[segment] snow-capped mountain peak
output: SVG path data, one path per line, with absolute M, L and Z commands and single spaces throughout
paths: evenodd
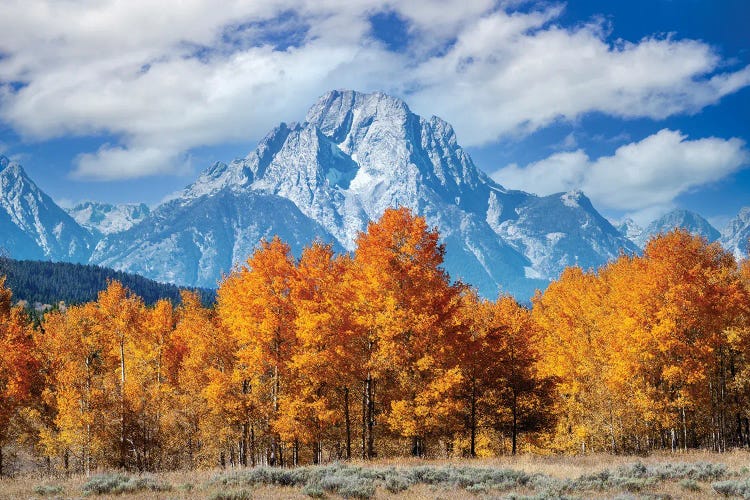
M 634 240 L 642 249 L 649 240 L 655 236 L 668 232 L 676 228 L 682 228 L 693 234 L 703 236 L 707 241 L 712 242 L 718 240 L 721 236 L 718 230 L 713 227 L 708 221 L 698 214 L 694 212 L 682 209 L 676 209 L 667 213 L 650 223 L 644 231 Z
M 367 94 L 351 91 L 331 91 L 317 100 L 301 123 L 280 123 L 243 159 L 212 165 L 191 185 L 153 212 L 145 221 L 125 232 L 104 239 L 95 252 L 94 262 L 141 272 L 151 277 L 186 284 L 210 285 L 234 264 L 245 259 L 261 236 L 272 236 L 272 231 L 285 233 L 296 250 L 316 237 L 335 242 L 340 248 L 353 249 L 357 234 L 389 207 L 404 206 L 425 217 L 430 225 L 438 228 L 447 247 L 446 267 L 453 277 L 475 285 L 485 296 L 494 297 L 501 289 L 526 299 L 571 263 L 593 268 L 618 255 L 621 249 L 634 252 L 636 248 L 599 215 L 581 191 L 544 197 L 503 189 L 479 170 L 462 147 L 451 125 L 437 117 L 423 118 L 413 113 L 402 100 L 379 92 Z M 170 265 L 163 255 L 189 260 L 180 266 Z M 203 212 L 213 214 L 204 220 Z
M 86 201 L 66 210 L 79 224 L 95 234 L 106 235 L 124 231 L 128 229 L 145 218 L 151 213 L 148 206 L 142 203 L 138 204 L 124 204 L 116 205 L 90 201 Z
M 66 260 L 77 262 L 87 262 L 94 242 L 91 235 L 82 228 L 29 178 L 20 164 L 0 155 L 0 233 L 2 237 L 0 245 L 14 258 L 37 259 Z
M 743 259 L 748 257 L 748 252 L 750 245 L 750 207 L 742 207 L 737 216 L 729 222 L 722 232 L 720 243 L 738 259 Z
M 631 218 L 624 218 L 620 223 L 614 224 L 618 232 L 630 240 L 635 242 L 640 236 L 643 232 L 643 228 L 639 225 Z
M 316 239 L 331 242 L 338 251 L 354 248 L 358 233 L 390 207 L 406 207 L 425 217 L 430 227 L 437 227 L 446 246 L 445 269 L 455 278 L 475 286 L 485 297 L 494 298 L 500 293 L 512 293 L 524 301 L 559 275 L 565 266 L 598 267 L 624 251 L 633 253 L 638 249 L 597 212 L 587 197 L 579 190 L 542 197 L 501 187 L 479 170 L 462 147 L 452 126 L 438 117 L 423 118 L 412 112 L 403 100 L 378 92 L 332 91 L 321 97 L 309 110 L 304 122 L 279 123 L 246 157 L 228 163 L 216 162 L 199 175 L 197 180 L 151 211 L 140 205 L 117 206 L 88 202 L 70 211 L 91 233 L 57 207 L 59 221 L 38 222 L 40 228 L 54 228 L 55 235 L 64 234 L 68 224 L 90 239 L 101 237 L 89 261 L 182 285 L 215 286 L 220 277 L 249 256 L 260 240 L 278 235 L 290 244 L 296 254 Z M 29 181 L 21 188 L 3 186 L 3 199 L 21 201 L 29 197 L 13 193 L 37 189 Z M 0 179 L 24 177 L 9 174 L 11 162 L 0 160 Z M 6 213 L 37 213 L 16 205 Z M 49 241 L 51 236 L 43 231 L 39 240 Z M 48 201 L 40 192 L 38 207 Z M 10 221 L 16 229 L 29 226 Z M 53 252 L 39 252 L 40 257 L 53 256 Z M 77 254 L 67 259 L 83 259 Z

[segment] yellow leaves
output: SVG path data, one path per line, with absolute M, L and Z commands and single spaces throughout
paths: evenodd
M 544 445 L 553 450 L 578 451 L 634 449 L 666 439 L 667 433 L 718 436 L 717 423 L 744 412 L 750 397 L 749 263 L 738 266 L 721 249 L 678 231 L 649 243 L 644 256 L 623 257 L 595 273 L 572 267 L 534 299 L 532 311 L 505 296 L 488 302 L 463 285 L 453 284 L 441 266 L 445 254 L 437 233 L 405 209 L 389 210 L 358 237 L 355 255 L 336 255 L 331 247 L 318 242 L 305 249 L 298 260 L 278 237 L 264 243 L 220 285 L 217 310 L 204 309 L 197 294 L 183 293 L 180 308 L 162 300 L 150 308 L 117 282 L 111 283 L 95 302 L 46 315 L 43 335 L 34 336 L 22 311 L 11 307 L 10 292 L 0 286 L 0 441 L 10 419 L 42 419 L 38 438 L 49 453 L 68 453 L 78 461 L 119 466 L 120 429 L 132 447 L 125 451 L 131 461 L 148 457 L 180 463 L 214 465 L 221 454 L 247 448 L 250 429 L 260 445 L 278 447 L 282 441 L 341 447 L 344 441 L 363 443 L 388 435 L 413 438 L 418 450 L 423 440 L 441 437 L 479 455 L 502 449 L 501 440 L 526 436 L 522 449 Z M 49 413 L 24 410 L 35 374 L 42 376 L 33 353 L 44 352 L 45 390 L 36 389 Z
M 34 387 L 39 383 L 39 366 L 40 362 L 36 348 L 33 341 L 31 326 L 25 313 L 20 307 L 11 306 L 11 291 L 4 286 L 5 278 L 0 275 L 0 446 L 4 446 L 11 437 L 12 425 L 32 400 Z
M 741 342 L 749 299 L 734 260 L 718 246 L 678 230 L 652 240 L 647 246 L 642 257 L 622 257 L 595 274 L 569 270 L 543 294 L 535 299 L 534 314 L 544 329 L 542 371 L 561 377 L 560 389 L 576 395 L 575 399 L 560 399 L 558 412 L 566 412 L 606 444 L 606 435 L 619 434 L 621 439 L 678 424 L 678 410 L 686 405 L 710 409 L 718 396 L 713 392 L 720 382 L 717 378 L 732 376 L 722 372 L 733 362 L 731 348 Z
M 260 247 L 248 261 L 248 266 L 230 275 L 222 284 L 218 292 L 218 314 L 222 323 L 234 337 L 240 346 L 239 358 L 247 366 L 257 366 L 261 369 L 269 369 L 273 366 L 283 370 L 281 361 L 287 354 L 293 340 L 293 324 L 295 312 L 290 298 L 292 283 L 295 278 L 295 266 L 288 246 L 276 237 L 270 242 L 263 241 Z

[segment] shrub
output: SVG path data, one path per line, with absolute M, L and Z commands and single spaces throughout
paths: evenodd
M 679 484 L 684 490 L 696 492 L 701 490 L 701 488 L 697 481 L 696 481 L 692 479 L 682 479 L 679 483 Z
M 644 478 L 629 478 L 618 482 L 617 486 L 618 486 L 630 492 L 639 492 L 651 483 L 648 479 Z
M 119 473 L 112 474 L 102 474 L 93 477 L 83 485 L 82 490 L 84 495 L 95 494 L 99 495 L 106 494 L 113 494 L 132 493 L 142 491 L 171 491 L 171 485 L 158 480 L 152 476 L 148 475 L 140 476 L 131 476 Z
M 468 492 L 476 494 L 485 494 L 489 492 L 489 487 L 485 484 L 473 484 L 475 485 L 468 486 L 466 489 Z
M 720 479 L 728 474 L 727 466 L 723 464 L 717 464 L 705 462 L 685 463 L 680 462 L 676 463 L 663 463 L 647 466 L 639 462 L 625 466 L 618 467 L 616 471 L 615 476 L 622 478 L 654 478 L 662 480 L 669 479 L 693 479 L 701 481 Z
M 454 486 L 464 488 L 480 485 L 494 489 L 501 489 L 528 484 L 533 477 L 522 471 L 517 471 L 509 469 L 500 469 L 473 467 L 449 467 L 420 466 L 409 470 L 406 477 L 412 483 L 420 483 L 432 485 Z
M 34 493 L 40 496 L 52 496 L 60 494 L 63 490 L 62 486 L 54 485 L 38 485 L 33 488 Z
M 325 498 L 325 492 L 322 488 L 319 483 L 311 483 L 306 485 L 302 490 L 302 494 L 306 495 L 312 498 Z
M 368 499 L 374 496 L 376 488 L 372 480 L 351 474 L 335 474 L 322 477 L 319 485 L 323 490 L 335 493 L 345 498 L 349 498 Z
M 727 466 L 723 464 L 717 464 L 705 462 L 696 462 L 694 463 L 669 463 L 659 464 L 650 468 L 649 467 L 650 475 L 662 479 L 692 479 L 700 481 L 715 480 L 724 477 L 728 474 Z
M 713 490 L 722 495 L 729 496 L 741 497 L 746 499 L 750 499 L 750 480 L 747 479 L 743 480 L 729 480 L 711 483 Z
M 194 489 L 194 485 L 191 483 L 183 483 L 178 486 L 178 489 L 182 491 L 189 492 L 190 492 Z
M 616 475 L 623 478 L 644 478 L 650 476 L 649 471 L 647 467 L 640 462 L 636 462 L 636 463 L 628 465 L 621 466 L 617 468 Z
M 389 475 L 385 478 L 385 489 L 391 493 L 399 493 L 406 490 L 411 486 L 411 482 L 407 478 L 397 474 Z
M 252 498 L 252 494 L 251 490 L 245 489 L 241 489 L 237 490 L 232 490 L 216 492 L 208 498 L 211 500 L 249 500 Z
M 211 482 L 215 484 L 220 484 L 230 486 L 244 486 L 267 485 L 292 486 L 301 486 L 307 483 L 310 478 L 310 468 L 285 469 L 265 466 L 228 473 L 224 473 L 214 476 Z

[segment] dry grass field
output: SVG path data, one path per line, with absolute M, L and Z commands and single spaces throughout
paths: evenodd
M 199 498 L 221 500 L 296 498 L 397 498 L 406 499 L 499 498 L 717 498 L 725 497 L 750 498 L 750 451 L 735 451 L 723 454 L 696 452 L 672 455 L 666 454 L 643 457 L 599 455 L 542 457 L 529 455 L 479 460 L 384 460 L 371 463 L 352 463 L 290 469 L 257 468 L 253 469 L 173 472 L 144 476 L 112 473 L 64 478 L 29 474 L 10 479 L 0 479 L 0 499 L 48 498 L 77 498 L 178 499 Z

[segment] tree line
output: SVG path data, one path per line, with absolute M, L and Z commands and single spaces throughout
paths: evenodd
M 6 277 L 5 285 L 13 291 L 13 297 L 16 301 L 22 300 L 32 305 L 36 303 L 55 306 L 61 301 L 67 304 L 78 304 L 96 300 L 98 293 L 106 288 L 109 281 L 115 280 L 120 282 L 143 299 L 146 304 L 150 306 L 160 299 L 168 299 L 175 303 L 180 301 L 180 288 L 171 284 L 161 283 L 133 274 L 93 265 L 43 261 L 17 260 L 5 256 L 0 248 L 0 274 Z M 215 301 L 215 290 L 194 288 L 201 296 L 207 306 Z
M 96 469 L 163 470 L 209 466 L 285 465 L 412 454 L 416 456 L 481 456 L 525 450 L 541 452 L 633 452 L 700 447 L 718 450 L 750 444 L 748 413 L 750 378 L 748 320 L 750 266 L 698 237 L 678 230 L 650 241 L 642 256 L 623 256 L 596 272 L 570 268 L 526 309 L 507 295 L 488 302 L 466 284 L 453 282 L 442 267 L 445 250 L 424 220 L 403 209 L 391 209 L 359 235 L 352 254 L 336 254 L 330 246 L 315 242 L 295 258 L 279 238 L 263 242 L 244 265 L 223 278 L 215 307 L 206 308 L 194 292 L 184 291 L 180 306 L 163 299 L 151 306 L 115 280 L 93 301 L 48 313 L 36 324 L 16 305 L 0 277 L 0 474 L 4 449 L 30 449 L 42 467 L 89 472 Z

